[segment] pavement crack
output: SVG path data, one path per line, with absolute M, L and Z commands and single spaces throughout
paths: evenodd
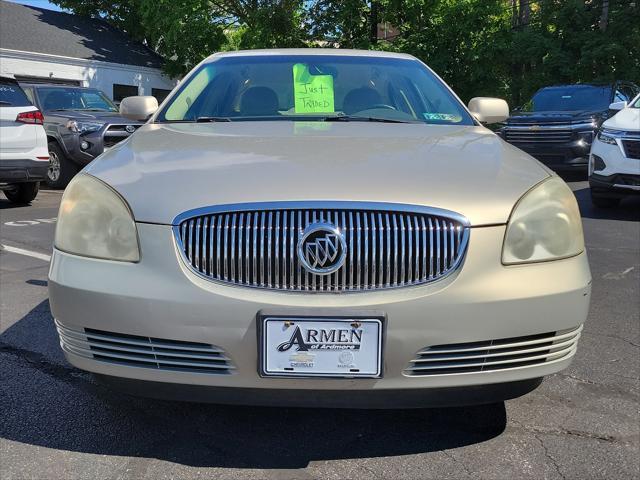
M 90 376 L 88 373 L 84 373 L 74 368 L 50 362 L 45 356 L 37 352 L 13 346 L 0 341 L 0 353 L 8 354 L 18 358 L 26 362 L 33 368 L 49 376 L 66 383 L 76 383 L 79 381 L 91 383 Z
M 550 454 L 548 449 L 542 438 L 538 434 L 534 433 L 534 437 L 540 444 L 543 450 L 545 457 L 550 460 L 555 469 L 557 473 L 562 479 L 566 479 L 566 476 L 562 472 L 558 463 L 554 457 Z
M 447 450 L 442 450 L 442 453 L 448 458 L 461 467 L 469 476 L 473 477 L 474 473 L 467 467 L 465 463 L 458 459 L 452 454 Z
M 618 439 L 611 435 L 604 435 L 591 432 L 587 432 L 579 430 L 558 428 L 556 429 L 544 429 L 523 424 L 523 423 L 513 420 L 511 421 L 522 429 L 531 433 L 535 436 L 538 435 L 547 435 L 570 436 L 612 443 L 616 443 Z
M 636 343 L 625 338 L 613 335 L 609 335 L 605 334 L 588 332 L 583 332 L 583 335 L 602 337 L 620 340 L 631 345 L 635 347 L 640 347 L 640 344 Z

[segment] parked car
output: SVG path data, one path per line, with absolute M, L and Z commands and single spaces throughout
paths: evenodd
M 27 204 L 36 198 L 39 188 L 39 182 L 45 179 L 49 161 L 45 131 L 42 125 L 43 121 L 43 115 L 29 100 L 19 85 L 12 77 L 0 76 L 0 186 L 8 200 L 14 203 Z
M 619 110 L 613 117 L 604 122 L 592 145 L 589 166 L 589 179 L 592 201 L 595 206 L 605 208 L 617 206 L 625 196 L 640 194 L 640 94 L 628 104 L 624 102 L 617 102 L 610 105 L 610 109 L 614 111 Z
M 567 185 L 549 170 L 480 124 L 504 121 L 510 112 L 504 99 L 473 98 L 468 109 L 428 67 L 410 55 L 368 51 L 305 49 L 217 53 L 196 67 L 132 138 L 98 158 L 70 183 L 61 201 L 48 284 L 52 311 L 65 355 L 74 366 L 97 374 L 101 380 L 132 392 L 191 400 L 324 407 L 395 407 L 484 403 L 516 397 L 536 387 L 544 376 L 565 369 L 572 361 L 588 310 L 591 280 L 576 199 Z M 122 101 L 122 115 L 143 120 L 158 107 L 153 97 L 130 97 Z
M 558 170 L 587 170 L 589 153 L 594 134 L 610 114 L 609 106 L 612 102 L 629 101 L 640 92 L 640 88 L 631 82 L 619 81 L 608 85 L 592 84 L 562 85 L 546 87 L 539 90 L 523 108 L 513 113 L 502 129 L 502 135 L 505 140 L 525 151 L 549 167 Z
M 22 84 L 23 89 L 36 106 L 44 113 L 44 125 L 47 136 L 50 155 L 50 167 L 47 173 L 47 184 L 54 188 L 64 188 L 77 172 L 105 150 L 112 147 L 132 134 L 142 122 L 125 119 L 119 115 L 118 109 L 104 93 L 97 89 L 63 85 L 31 84 Z

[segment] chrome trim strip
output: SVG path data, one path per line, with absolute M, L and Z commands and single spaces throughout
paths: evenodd
M 543 121 L 539 122 L 531 121 L 533 122 L 514 124 L 510 124 L 503 127 L 505 131 L 511 130 L 520 131 L 529 131 L 533 133 L 539 132 L 561 130 L 576 130 L 591 127 L 594 129 L 598 126 L 592 122 L 587 122 L 571 124 L 572 123 L 545 124 Z
M 234 213 L 232 216 L 231 234 L 230 247 L 231 252 L 230 259 L 230 278 L 235 280 L 236 276 L 236 244 L 235 240 L 236 234 L 236 228 L 237 214 Z
M 260 226 L 261 235 L 260 236 L 260 286 L 263 287 L 265 286 L 265 270 L 264 266 L 265 236 L 265 219 L 266 213 L 262 210 L 260 217 L 261 217 Z
M 640 186 L 632 185 L 614 184 L 613 187 L 615 188 L 630 189 L 628 190 L 640 191 Z
M 196 208 L 177 215 L 172 222 L 172 226 L 178 226 L 182 222 L 191 218 L 210 214 L 229 213 L 245 211 L 290 210 L 311 210 L 315 209 L 330 210 L 389 211 L 397 213 L 412 213 L 446 217 L 466 227 L 471 226 L 467 218 L 460 214 L 449 210 L 427 206 L 378 202 L 336 201 L 283 201 L 281 202 L 249 203 L 229 204 Z

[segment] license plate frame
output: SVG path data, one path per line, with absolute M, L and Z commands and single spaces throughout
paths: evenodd
M 261 314 L 257 315 L 258 339 L 258 372 L 261 377 L 304 378 L 347 378 L 352 379 L 381 378 L 383 374 L 383 355 L 385 316 L 377 314 L 369 315 L 364 314 L 356 315 L 282 315 L 276 314 Z M 276 338 L 273 334 L 272 328 L 279 325 L 284 326 L 284 322 L 291 322 L 290 327 L 334 327 L 339 326 L 351 330 L 364 327 L 368 332 L 363 331 L 360 342 L 356 342 L 362 348 L 366 332 L 367 338 L 371 338 L 372 327 L 377 334 L 377 338 L 367 341 L 366 347 L 367 351 L 363 355 L 364 349 L 354 350 L 350 348 L 309 349 L 309 354 L 304 351 L 300 352 L 291 348 L 291 352 L 281 352 L 269 355 L 269 351 L 276 348 L 273 344 L 293 334 L 296 330 L 292 329 L 284 337 Z M 336 364 L 335 370 L 329 371 L 325 368 L 317 368 L 301 365 L 289 366 L 289 370 L 283 367 L 282 355 L 295 354 L 323 356 L 323 363 L 327 358 L 339 360 L 339 354 L 348 350 L 352 355 L 347 355 L 353 362 L 362 360 L 357 358 L 366 356 L 372 359 L 371 342 L 375 343 L 375 365 L 367 364 L 366 368 L 354 368 L 347 364 L 340 365 Z M 277 368 L 272 360 L 277 359 L 272 355 L 279 355 Z M 360 327 L 355 327 L 351 324 L 360 324 Z M 361 363 L 355 363 L 353 367 L 357 367 Z M 296 350 L 299 344 L 295 344 Z

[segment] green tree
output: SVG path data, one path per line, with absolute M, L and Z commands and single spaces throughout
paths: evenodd
M 542 86 L 551 84 L 624 79 L 640 82 L 640 4 L 637 0 L 235 0 L 52 0 L 78 14 L 101 18 L 126 32 L 164 57 L 167 72 L 173 75 L 183 74 L 212 52 L 233 49 L 315 46 L 330 46 L 344 48 L 385 49 L 411 53 L 424 61 L 446 80 L 464 100 L 481 95 L 506 97 L 512 105 L 520 105 Z M 392 41 L 377 40 L 377 23 L 384 23 L 397 29 L 398 33 Z
M 384 43 L 379 47 L 411 53 L 425 62 L 449 83 L 465 101 L 473 96 L 488 95 L 506 95 L 508 91 L 508 66 L 505 62 L 509 42 L 510 12 L 503 0 L 389 0 L 382 4 L 382 18 L 399 29 L 399 36 L 391 43 Z
M 324 46 L 346 48 L 369 49 L 372 45 L 370 32 L 371 28 L 371 7 L 370 2 L 363 0 L 317 0 L 307 5 L 307 12 L 309 35 L 315 45 Z
M 257 48 L 300 47 L 306 45 L 303 0 L 82 0 L 52 0 L 56 4 L 77 14 L 102 19 L 127 33 L 133 38 L 144 43 L 165 58 L 165 70 L 171 75 L 182 75 L 204 58 L 214 52 L 231 48 Z

